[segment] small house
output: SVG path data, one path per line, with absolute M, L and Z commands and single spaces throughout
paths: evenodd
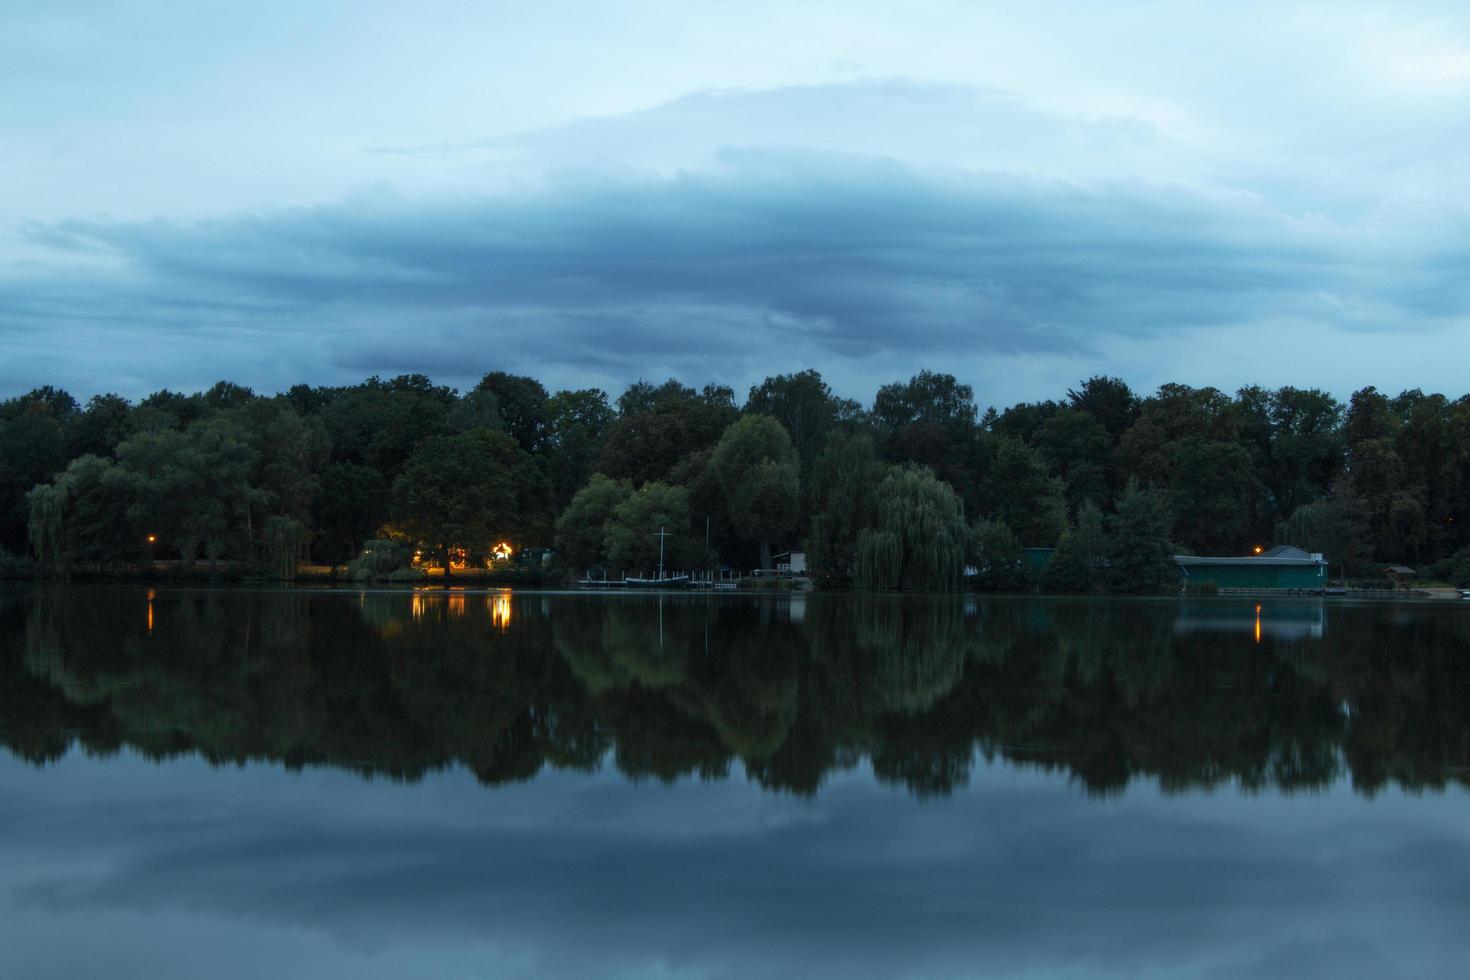
M 1291 546 L 1279 546 L 1258 554 L 1238 557 L 1175 556 L 1174 560 L 1181 573 L 1182 585 L 1186 587 L 1212 585 L 1217 589 L 1282 590 L 1320 590 L 1327 586 L 1327 563 L 1321 553 L 1309 553 Z
M 805 551 L 790 551 L 774 555 L 772 560 L 778 575 L 805 576 L 807 567 Z
M 1414 568 L 1397 564 L 1383 567 L 1383 575 L 1393 582 L 1395 588 L 1406 588 L 1410 580 L 1416 578 L 1418 574 Z

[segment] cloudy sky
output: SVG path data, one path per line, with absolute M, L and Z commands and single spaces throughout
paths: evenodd
M 1463 392 L 1470 324 L 1470 9 L 1461 4 L 830 2 L 404 3 L 140 0 L 7 0 L 0 52 L 0 397 L 52 382 L 79 394 L 201 388 L 224 376 L 265 390 L 416 371 L 464 387 L 492 368 L 535 374 L 554 387 L 600 385 L 615 392 L 638 377 L 747 385 L 769 374 L 813 367 L 853 398 L 926 366 L 957 373 L 984 405 L 1055 396 L 1091 373 L 1118 374 L 1145 391 L 1161 383 L 1319 385 L 1344 396 L 1364 384 Z

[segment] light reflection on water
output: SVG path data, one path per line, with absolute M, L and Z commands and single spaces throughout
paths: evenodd
M 490 592 L 203 592 L 157 588 L 0 593 L 0 867 L 0 974 L 153 976 L 1140 976 L 1456 976 L 1466 956 L 1470 633 L 1460 606 L 1104 601 L 588 596 Z

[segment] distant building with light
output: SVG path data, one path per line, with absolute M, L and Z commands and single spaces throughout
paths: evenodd
M 1327 562 L 1322 554 L 1309 552 L 1285 544 L 1254 555 L 1237 557 L 1173 556 L 1181 575 L 1182 585 L 1188 588 L 1213 586 L 1218 589 L 1283 590 L 1321 590 L 1327 586 Z

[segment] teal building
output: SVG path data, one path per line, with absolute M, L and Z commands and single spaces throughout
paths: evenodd
M 1181 575 L 1181 585 L 1186 588 L 1210 584 L 1219 589 L 1284 590 L 1321 590 L 1327 587 L 1327 563 L 1322 554 L 1311 554 L 1291 546 L 1279 546 L 1259 555 L 1236 557 L 1174 556 Z
M 1042 572 L 1048 565 L 1055 550 L 1054 548 L 1030 547 L 1023 549 L 1025 559 L 1030 569 L 1036 573 Z

